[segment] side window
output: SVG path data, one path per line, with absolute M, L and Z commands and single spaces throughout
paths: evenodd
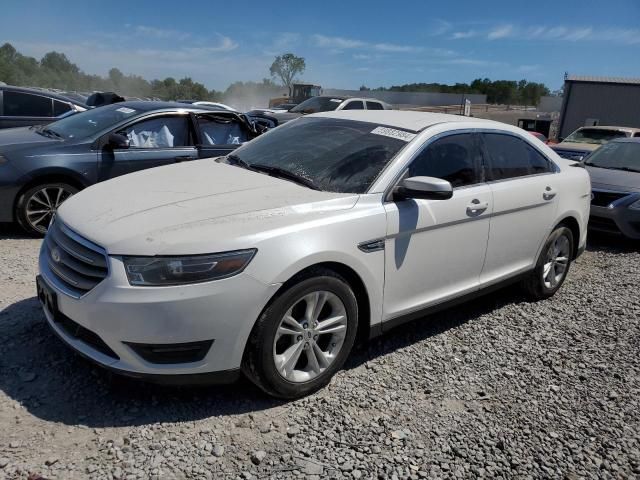
M 516 137 L 510 135 L 486 133 L 482 135 L 484 139 L 487 151 L 489 156 L 488 161 L 487 175 L 489 180 L 498 180 L 548 172 L 551 171 L 549 161 L 540 153 L 526 142 Z
M 378 102 L 374 102 L 368 101 L 366 102 L 366 106 L 368 110 L 384 110 L 384 108 L 382 104 Z
M 124 132 L 129 139 L 131 148 L 172 148 L 192 145 L 190 138 L 188 116 L 168 116 L 166 117 L 157 117 L 136 123 L 124 129 Z
M 54 116 L 57 117 L 65 114 L 71 111 L 72 110 L 71 106 L 67 103 L 60 101 L 56 100 L 53 100 L 54 106 Z
M 199 116 L 198 123 L 202 145 L 229 145 L 242 144 L 248 140 L 247 133 L 243 127 L 235 120 L 222 118 L 216 118 L 208 116 Z
M 343 110 L 360 110 L 364 109 L 364 105 L 362 101 L 352 101 L 348 103 L 344 106 Z
M 480 156 L 475 145 L 474 137 L 470 134 L 455 134 L 441 138 L 430 144 L 423 150 L 418 155 L 409 166 L 409 176 L 429 176 L 444 179 L 450 182 L 454 188 L 479 183 L 481 179 L 480 170 Z
M 640 137 L 640 132 L 637 132 L 632 136 L 636 137 Z
M 52 117 L 52 99 L 43 96 L 20 92 L 9 91 L 5 90 L 3 95 L 4 113 L 5 116 L 22 116 L 45 117 Z

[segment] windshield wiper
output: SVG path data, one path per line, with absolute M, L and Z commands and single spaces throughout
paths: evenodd
M 62 138 L 62 136 L 58 133 L 54 131 L 49 128 L 42 127 L 36 131 L 41 134 L 50 138 L 53 137 L 58 138 Z
M 279 167 L 260 164 L 251 164 L 250 169 L 263 172 L 275 177 L 289 180 L 314 190 L 321 190 L 312 181 L 302 176 L 288 170 Z
M 245 161 L 238 156 L 234 154 L 229 154 L 224 157 L 225 159 L 230 160 L 232 165 L 240 166 L 241 167 L 252 171 L 252 167 Z
M 635 169 L 630 167 L 618 167 L 620 168 L 615 168 L 615 169 L 624 171 L 640 173 L 640 171 L 639 169 Z

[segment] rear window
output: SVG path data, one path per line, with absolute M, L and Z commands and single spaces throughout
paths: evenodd
M 368 110 L 383 110 L 384 108 L 382 104 L 378 102 L 375 102 L 367 101 L 366 104 Z
M 4 116 L 34 117 L 52 117 L 52 99 L 44 96 L 29 93 L 10 91 L 5 90 L 3 94 Z

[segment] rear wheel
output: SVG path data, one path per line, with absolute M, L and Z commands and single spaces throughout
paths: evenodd
M 250 380 L 270 395 L 282 398 L 297 398 L 313 392 L 326 385 L 337 370 L 343 365 L 354 343 L 357 327 L 357 302 L 352 290 L 344 279 L 330 270 L 319 270 L 301 278 L 281 294 L 266 308 L 253 329 L 243 363 L 243 370 Z
M 65 183 L 57 182 L 53 182 L 35 186 L 27 190 L 19 197 L 16 208 L 16 218 L 21 227 L 28 233 L 41 236 L 45 234 L 52 218 L 58 207 L 66 200 L 79 190 L 75 187 Z
M 525 291 L 534 299 L 543 299 L 548 298 L 555 294 L 565 280 L 569 270 L 572 261 L 574 248 L 574 242 L 573 235 L 570 229 L 563 225 L 559 225 L 551 234 L 548 238 L 541 252 L 534 270 L 524 282 Z

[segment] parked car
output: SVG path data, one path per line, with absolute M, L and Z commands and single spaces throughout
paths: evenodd
M 573 132 L 559 143 L 551 146 L 561 157 L 573 160 L 580 161 L 602 145 L 612 140 L 619 138 L 640 137 L 640 129 L 636 128 L 608 126 L 595 126 L 591 127 L 582 127 Z
M 590 228 L 610 233 L 620 234 L 633 239 L 640 239 L 640 138 L 635 137 L 614 140 L 599 148 L 584 160 L 584 164 L 591 177 L 592 191 L 591 210 L 589 224 Z
M 263 131 L 263 119 L 257 118 L 255 122 L 249 117 L 232 112 L 214 111 L 205 107 L 189 106 L 185 104 L 141 101 L 116 103 L 83 112 L 44 126 L 13 129 L 0 131 L 0 222 L 18 222 L 27 232 L 44 234 L 57 207 L 71 195 L 88 186 L 101 181 L 138 170 L 205 157 L 225 155 Z
M 548 138 L 543 134 L 542 133 L 533 131 L 529 131 L 530 134 L 538 139 L 544 143 L 548 143 Z
M 60 95 L 41 90 L 2 85 L 0 89 L 0 129 L 45 124 L 70 115 L 87 110 L 88 106 L 74 97 Z
M 277 121 L 281 124 L 304 115 L 323 112 L 346 110 L 383 110 L 392 109 L 389 105 L 381 101 L 370 98 L 358 98 L 338 96 L 316 96 L 302 102 L 285 112 L 273 112 L 273 116 L 279 120 Z
M 310 393 L 326 384 L 347 358 L 357 336 L 374 336 L 399 323 L 518 279 L 534 299 L 550 298 L 561 286 L 572 262 L 585 248 L 590 192 L 589 175 L 516 127 L 481 119 L 419 112 L 381 111 L 343 111 L 313 115 L 285 124 L 248 143 L 226 157 L 139 172 L 95 185 L 61 205 L 40 251 L 38 289 L 49 325 L 68 345 L 100 365 L 121 374 L 163 382 L 231 381 L 242 371 L 265 392 L 279 397 L 292 398 Z

